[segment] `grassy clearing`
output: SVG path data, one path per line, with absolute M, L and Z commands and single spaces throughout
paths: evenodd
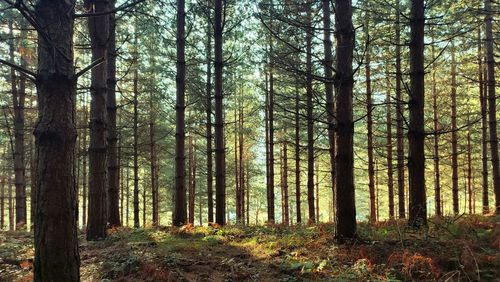
M 186 226 L 182 228 L 137 229 L 121 228 L 110 230 L 108 239 L 96 242 L 86 242 L 82 232 L 80 240 L 82 281 L 164 281 L 168 280 L 207 281 L 292 281 L 314 280 L 359 281 L 494 281 L 500 279 L 500 217 L 471 216 L 456 219 L 448 218 L 431 220 L 428 229 L 419 231 L 409 230 L 402 221 L 383 222 L 372 225 L 364 223 L 359 224 L 359 235 L 365 241 L 344 245 L 336 245 L 333 239 L 334 229 L 332 224 L 320 224 L 312 226 L 229 226 L 221 228 Z M 0 280 L 30 281 L 33 253 L 31 233 L 3 232 L 0 236 Z

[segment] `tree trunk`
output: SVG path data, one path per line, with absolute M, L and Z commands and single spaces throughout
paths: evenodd
M 14 69 L 11 68 L 12 99 L 14 114 L 14 146 L 13 155 L 15 184 L 15 213 L 16 229 L 26 230 L 27 222 L 26 195 L 25 170 L 25 157 L 24 134 L 25 112 L 26 80 L 26 75 L 22 73 L 19 76 L 19 90 L 16 86 L 17 80 Z M 9 41 L 10 57 L 11 61 L 14 62 L 14 39 L 12 22 L 9 22 L 10 37 Z M 25 68 L 27 64 L 22 51 L 21 54 L 21 66 Z M 22 31 L 20 46 L 25 38 L 25 31 Z
M 207 52 L 206 65 L 207 76 L 206 93 L 206 113 L 207 117 L 206 130 L 206 134 L 207 168 L 207 194 L 208 222 L 214 222 L 213 207 L 213 158 L 212 143 L 213 139 L 212 130 L 212 72 L 212 38 L 211 27 L 212 25 L 210 15 L 208 19 L 207 30 L 207 39 L 206 48 Z M 210 4 L 210 1 L 207 2 Z
M 269 51 L 268 55 L 269 63 L 269 92 L 268 106 L 269 140 L 269 168 L 268 166 L 269 173 L 267 194 L 268 216 L 268 223 L 275 223 L 275 209 L 274 180 L 275 176 L 274 169 L 274 105 L 274 63 L 273 54 L 274 56 L 272 35 L 269 35 Z M 271 9 L 273 9 L 273 0 L 270 1 Z M 272 29 L 272 20 L 270 26 Z
M 193 141 L 192 134 L 193 133 L 189 132 L 188 141 L 188 212 L 188 223 L 194 225 L 195 200 L 195 193 L 193 173 L 194 169 L 193 146 Z
M 226 189 L 226 181 L 225 176 L 226 172 L 225 163 L 224 121 L 223 88 L 223 46 L 223 21 L 222 16 L 223 4 L 223 0 L 215 0 L 214 36 L 215 58 L 215 141 L 216 185 L 216 222 L 221 225 L 225 225 L 226 207 L 225 199 Z
M 240 199 L 241 194 L 240 185 L 239 172 L 238 153 L 239 149 L 238 142 L 238 130 L 239 124 L 237 108 L 235 106 L 234 113 L 234 123 L 235 127 L 234 128 L 234 163 L 235 189 L 236 195 L 235 199 L 236 213 L 236 220 L 238 224 L 241 220 L 241 213 L 242 209 L 241 204 L 241 197 Z
M 240 182 L 239 187 L 240 191 L 239 195 L 240 201 L 240 216 L 241 214 L 240 223 L 245 225 L 245 182 L 244 151 L 244 137 L 243 133 L 244 127 L 244 115 L 243 94 L 243 90 L 241 90 L 240 98 L 239 115 L 239 128 L 238 132 L 239 136 L 239 178 Z
M 366 99 L 367 121 L 367 140 L 368 170 L 369 182 L 370 212 L 370 222 L 376 222 L 375 199 L 374 172 L 373 157 L 373 127 L 372 112 L 373 108 L 372 101 L 371 76 L 371 47 L 369 31 L 369 15 L 367 12 L 365 15 L 365 39 L 367 43 L 365 59 L 366 61 L 365 65 L 366 87 Z
M 106 59 L 103 63 L 93 68 L 91 72 L 91 96 L 90 129 L 89 160 L 89 203 L 87 233 L 87 240 L 95 240 L 106 237 L 106 231 L 108 219 L 107 198 L 108 177 L 107 172 L 108 167 L 107 162 L 107 154 L 108 146 L 107 142 L 108 132 L 107 101 L 107 62 Z M 108 46 L 109 32 L 109 15 L 102 15 L 88 18 L 88 26 L 91 43 L 92 55 L 92 61 L 96 61 L 102 58 L 106 58 L 106 54 Z M 109 9 L 109 0 L 104 1 L 88 3 L 86 8 L 93 13 L 106 13 Z
M 354 168 L 353 135 L 354 131 L 353 118 L 353 86 L 354 82 L 352 64 L 354 44 L 354 28 L 352 22 L 352 5 L 350 1 L 335 0 L 336 14 L 336 51 L 337 57 L 336 68 L 337 72 L 336 77 L 335 84 L 337 96 L 336 111 L 337 115 L 337 153 L 336 158 L 337 186 L 336 205 L 337 209 L 336 216 L 336 236 L 338 241 L 342 241 L 348 238 L 354 238 L 356 235 L 356 217 L 354 183 Z
M 480 102 L 481 120 L 481 134 L 482 172 L 482 214 L 489 214 L 489 201 L 488 188 L 489 184 L 488 173 L 488 128 L 487 97 L 484 77 L 483 70 L 484 66 L 483 62 L 483 58 L 481 36 L 481 29 L 479 26 L 478 35 L 478 73 Z
M 319 167 L 317 162 L 316 161 L 316 166 L 315 179 L 316 177 L 315 186 L 316 190 L 315 201 L 315 206 L 316 212 L 315 217 L 317 222 L 319 222 L 319 201 Z
M 451 56 L 451 119 L 452 126 L 451 131 L 452 158 L 452 191 L 453 211 L 456 216 L 459 212 L 458 177 L 458 165 L 457 126 L 457 108 L 456 91 L 457 93 L 456 84 L 456 72 L 455 53 L 455 49 L 454 44 L 452 41 Z
M 3 172 L 2 173 L 2 177 L 0 181 L 0 230 L 3 230 L 4 228 L 5 220 L 4 222 L 5 216 L 5 178 Z
M 295 133 L 295 179 L 296 213 L 296 219 L 298 225 L 302 222 L 301 209 L 301 194 L 300 161 L 300 94 L 298 86 L 298 82 L 296 82 L 295 91 Z
M 323 29 L 324 51 L 325 56 L 324 61 L 325 83 L 326 103 L 326 107 L 328 127 L 329 157 L 330 155 L 330 168 L 332 191 L 332 204 L 336 203 L 335 202 L 335 130 L 335 126 L 334 124 L 335 120 L 334 115 L 335 109 L 334 105 L 333 80 L 333 58 L 332 51 L 333 45 L 331 39 L 331 19 L 330 0 L 322 0 L 323 16 Z M 333 213 L 333 206 L 332 211 Z
M 472 207 L 472 200 L 473 196 L 472 185 L 472 158 L 471 153 L 472 155 L 471 149 L 472 151 L 471 142 L 471 133 L 469 128 L 467 135 L 467 187 L 468 193 L 469 199 L 468 197 L 469 214 L 473 214 Z
M 411 7 L 411 15 L 410 26 L 411 30 L 410 49 L 410 94 L 409 109 L 410 113 L 408 139 L 409 143 L 408 169 L 409 171 L 409 224 L 413 227 L 419 227 L 423 225 L 427 225 L 427 211 L 426 202 L 425 177 L 424 136 L 425 138 L 424 125 L 424 77 L 425 73 L 424 68 L 424 26 L 425 22 L 424 11 L 424 0 L 412 0 Z
M 8 204 L 9 224 L 9 231 L 14 231 L 15 229 L 14 218 L 15 220 L 14 207 L 14 202 L 12 184 L 12 179 L 10 174 L 9 173 L 8 182 Z
M 138 54 L 136 49 L 135 51 L 135 62 L 133 78 L 133 163 L 134 177 L 133 200 L 133 210 L 134 228 L 140 228 L 139 217 L 139 181 L 138 148 L 138 94 Z M 137 44 L 137 34 L 135 40 Z M 138 48 L 136 44 L 134 48 Z
M 435 201 L 435 212 L 438 217 L 442 216 L 441 203 L 441 192 L 440 175 L 440 171 L 439 140 L 439 134 L 434 134 L 433 139 L 433 148 L 434 172 L 434 179 Z M 436 69 L 437 65 L 434 63 L 432 66 L 432 85 L 433 107 L 433 126 L 435 133 L 437 133 L 438 129 L 439 122 L 438 111 L 438 104 L 437 99 L 438 95 L 437 90 L 436 73 Z M 432 58 L 436 57 L 435 51 L 435 47 L 436 46 L 432 45 Z
M 398 196 L 398 214 L 400 219 L 405 218 L 405 178 L 404 174 L 405 170 L 404 135 L 403 120 L 404 122 L 403 113 L 403 106 L 401 82 L 402 82 L 401 57 L 401 33 L 400 10 L 400 0 L 396 0 L 396 39 L 395 37 L 396 50 L 396 107 L 397 141 L 397 174 Z
M 127 162 L 126 184 L 126 226 L 129 226 L 129 214 L 130 208 L 129 210 L 130 192 L 130 187 L 129 183 L 130 177 L 130 169 Z
M 493 182 L 495 198 L 495 213 L 500 215 L 500 172 L 498 146 L 497 126 L 496 115 L 496 98 L 495 89 L 496 85 L 495 78 L 495 64 L 493 30 L 492 32 L 493 12 L 491 6 L 491 0 L 485 0 L 485 4 L 484 9 L 486 14 L 485 19 L 485 30 L 486 40 L 485 38 L 486 49 L 487 81 L 488 112 L 490 135 L 490 150 L 493 173 Z
M 185 224 L 187 220 L 186 211 L 186 185 L 185 152 L 185 79 L 186 73 L 185 50 L 185 0 L 177 0 L 177 61 L 176 65 L 177 69 L 176 82 L 176 155 L 175 160 L 176 164 L 175 169 L 175 201 L 174 220 L 173 225 L 178 226 Z
M 76 106 L 76 81 L 74 71 L 72 42 L 74 22 L 74 1 L 59 1 L 38 0 L 34 6 L 37 23 L 41 29 L 38 35 L 38 54 L 37 91 L 39 111 L 39 117 L 34 133 L 36 140 L 36 166 L 37 172 L 36 191 L 36 212 L 34 236 L 34 243 L 35 255 L 33 281 L 79 281 L 79 257 L 76 218 L 76 192 L 73 172 L 74 156 L 77 135 L 75 122 Z
M 395 215 L 394 204 L 394 196 L 393 173 L 393 157 L 392 134 L 392 113 L 391 109 L 392 105 L 391 103 L 389 74 L 387 71 L 387 78 L 386 111 L 386 121 L 387 141 L 386 145 L 387 155 L 387 179 L 388 193 L 389 215 L 389 219 L 393 220 Z M 376 200 L 377 198 L 376 210 L 376 216 L 377 222 L 379 217 L 379 211 L 378 204 L 379 200 L 378 193 L 378 184 L 377 187 L 377 193 Z
M 84 93 L 83 104 L 84 118 L 83 137 L 82 135 L 83 143 L 83 147 L 82 174 L 82 227 L 87 225 L 87 193 L 88 193 L 87 188 L 87 160 L 88 156 L 87 143 L 88 119 L 88 113 L 86 96 Z
M 314 190 L 314 162 L 315 158 L 314 153 L 314 140 L 313 101 L 314 95 L 312 85 L 312 38 L 313 36 L 311 3 L 306 5 L 306 21 L 305 25 L 306 29 L 306 89 L 307 103 L 306 107 L 307 113 L 307 149 L 308 163 L 307 186 L 308 196 L 307 194 L 309 216 L 308 223 L 316 223 L 315 213 Z
M 289 202 L 288 181 L 288 151 L 287 142 L 285 141 L 283 145 L 283 182 L 284 214 L 284 224 L 289 226 L 290 222 Z
M 152 227 L 158 227 L 159 223 L 159 205 L 158 184 L 157 161 L 156 145 L 155 134 L 155 122 L 156 118 L 154 106 L 153 96 L 153 92 L 150 92 L 149 102 L 150 106 L 149 119 L 149 123 L 150 143 L 150 164 L 151 184 L 152 206 Z
M 117 114 L 116 97 L 116 22 L 114 13 L 109 14 L 109 37 L 107 51 L 107 104 L 108 124 L 109 128 L 108 135 L 108 187 L 108 221 L 110 226 L 121 226 L 119 210 L 119 189 L 120 177 L 119 173 L 120 169 L 117 156 L 118 154 L 118 137 L 116 119 Z M 110 0 L 110 9 L 114 9 L 115 3 L 116 0 Z

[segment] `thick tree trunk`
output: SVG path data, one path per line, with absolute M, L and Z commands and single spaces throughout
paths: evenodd
M 411 75 L 409 109 L 410 113 L 408 139 L 409 143 L 408 170 L 409 170 L 409 224 L 413 227 L 419 227 L 423 225 L 427 225 L 427 213 L 425 183 L 425 168 L 424 145 L 425 132 L 424 131 L 424 77 L 425 73 L 424 68 L 424 26 L 425 22 L 424 11 L 424 0 L 412 0 L 411 5 L 411 13 L 410 26 L 411 30 L 410 49 L 410 77 Z
M 398 197 L 398 214 L 400 219 L 405 218 L 405 175 L 404 177 L 405 169 L 404 137 L 403 122 L 404 121 L 403 114 L 403 110 L 402 89 L 401 84 L 402 80 L 401 59 L 401 33 L 400 10 L 400 0 L 396 0 L 396 36 L 395 41 L 396 47 L 396 83 L 395 81 L 396 89 L 396 122 L 397 130 L 396 134 L 397 140 L 397 175 Z
M 376 222 L 375 199 L 374 172 L 373 157 L 373 126 L 372 111 L 373 109 L 371 81 L 371 47 L 369 31 L 369 19 L 368 21 L 369 16 L 368 12 L 365 16 L 365 25 L 364 29 L 365 35 L 365 39 L 368 43 L 367 44 L 365 59 L 366 61 L 365 65 L 366 87 L 366 99 L 367 121 L 367 143 L 368 166 L 369 189 L 370 207 L 370 222 Z
M 308 159 L 307 190 L 308 208 L 309 214 L 308 223 L 315 223 L 316 221 L 315 213 L 314 188 L 314 162 L 315 158 L 314 145 L 314 138 L 313 103 L 314 95 L 312 85 L 312 41 L 313 33 L 311 4 L 309 3 L 306 8 L 306 21 L 305 25 L 306 29 L 306 89 L 307 103 L 306 107 L 307 113 L 307 153 Z
M 108 134 L 107 99 L 107 59 L 103 63 L 93 68 L 91 72 L 91 95 L 90 126 L 89 163 L 89 203 L 87 231 L 87 240 L 95 240 L 106 237 L 106 231 L 108 219 L 107 198 L 108 179 L 107 168 L 107 153 L 108 147 L 107 140 Z M 92 55 L 92 62 L 106 57 L 109 35 L 109 15 L 88 17 L 88 26 L 91 43 Z M 109 0 L 96 2 L 92 1 L 86 2 L 86 8 L 92 13 L 106 13 L 109 9 Z
M 458 164 L 457 123 L 457 102 L 456 97 L 457 93 L 456 78 L 456 71 L 455 54 L 454 45 L 452 42 L 451 67 L 451 125 L 452 123 L 451 132 L 452 160 L 452 191 L 453 211 L 456 216 L 459 212 L 458 177 Z
M 109 15 L 109 38 L 107 50 L 107 104 L 108 124 L 109 128 L 108 135 L 108 221 L 110 226 L 121 226 L 119 210 L 119 189 L 120 177 L 119 173 L 120 169 L 117 156 L 118 154 L 118 137 L 116 119 L 117 114 L 116 97 L 116 22 L 114 13 Z M 110 9 L 114 9 L 115 3 L 116 0 L 110 0 Z
M 301 174 L 300 165 L 300 94 L 298 84 L 296 81 L 295 98 L 295 185 L 296 207 L 296 220 L 298 225 L 302 222 L 301 209 L 301 181 L 300 172 Z
M 174 220 L 173 225 L 178 226 L 185 224 L 187 220 L 186 209 L 186 186 L 185 151 L 185 81 L 186 73 L 185 50 L 185 0 L 177 0 L 177 56 L 177 61 L 176 65 L 177 69 L 176 80 L 176 155 L 175 160 L 176 164 L 175 169 L 175 201 Z
M 323 30 L 324 52 L 325 57 L 324 60 L 324 69 L 326 81 L 325 82 L 326 106 L 328 129 L 329 155 L 330 157 L 330 168 L 332 191 L 332 205 L 335 201 L 335 126 L 334 124 L 335 120 L 334 114 L 335 110 L 334 104 L 333 79 L 333 58 L 332 51 L 333 45 L 331 39 L 331 19 L 330 0 L 322 0 L 323 18 Z M 333 213 L 333 206 L 332 211 Z
M 393 171 L 393 156 L 392 133 L 392 106 L 390 92 L 390 84 L 388 72 L 387 73 L 387 78 L 386 111 L 386 128 L 387 134 L 386 138 L 387 164 L 387 179 L 388 193 L 389 215 L 389 219 L 393 220 L 395 216 L 394 203 L 394 194 Z M 377 222 L 379 217 L 378 199 L 379 201 L 378 192 L 378 184 L 377 187 L 377 193 L 376 200 L 377 198 L 376 211 L 376 216 Z
M 489 119 L 490 141 L 490 150 L 493 173 L 493 181 L 495 200 L 495 213 L 500 215 L 500 170 L 498 146 L 497 124 L 496 115 L 496 98 L 495 89 L 496 85 L 495 76 L 495 63 L 493 31 L 493 12 L 491 6 L 491 0 L 485 0 L 484 9 L 486 14 L 485 19 L 485 30 L 486 40 L 485 38 L 486 49 L 487 81 L 488 113 Z
M 215 0 L 214 36 L 215 52 L 215 141 L 216 185 L 216 222 L 221 225 L 225 225 L 226 207 L 225 199 L 226 191 L 226 180 L 225 176 L 226 172 L 225 163 L 224 121 L 223 87 L 223 25 L 222 12 L 224 8 L 222 0 Z
M 434 171 L 434 179 L 435 201 L 435 212 L 438 217 L 442 216 L 441 201 L 441 194 L 440 171 L 440 166 L 439 143 L 439 135 L 437 134 L 434 134 L 433 139 L 433 149 Z M 437 133 L 438 129 L 439 122 L 438 111 L 438 104 L 437 99 L 438 95 L 437 91 L 436 72 L 436 64 L 434 63 L 432 67 L 432 86 L 433 108 L 433 130 Z M 435 47 L 436 46 L 432 45 L 432 58 L 435 58 Z
M 352 22 L 352 6 L 351 1 L 335 0 L 336 14 L 336 50 L 337 57 L 336 68 L 337 72 L 336 77 L 335 84 L 337 96 L 336 111 L 337 115 L 337 151 L 336 158 L 337 186 L 336 205 L 337 209 L 336 216 L 336 234 L 337 240 L 342 241 L 348 238 L 352 238 L 356 237 L 356 217 L 354 183 L 354 168 L 353 135 L 354 131 L 353 118 L 353 84 L 354 84 L 352 63 L 354 44 L 354 28 Z
M 212 128 L 212 33 L 211 28 L 212 24 L 209 16 L 207 27 L 207 36 L 206 48 L 207 52 L 206 59 L 206 68 L 207 73 L 206 84 L 206 120 L 207 118 L 206 127 L 206 138 L 207 166 L 207 198 L 208 218 L 208 222 L 214 222 L 213 207 L 213 154 L 212 143 L 213 139 Z M 207 2 L 210 4 L 210 1 Z
M 74 153 L 77 135 L 75 122 L 76 104 L 76 80 L 74 72 L 72 39 L 74 23 L 74 1 L 59 1 L 38 0 L 35 6 L 36 21 L 40 24 L 42 36 L 39 32 L 38 53 L 37 89 L 39 112 L 39 118 L 35 130 L 37 163 L 35 236 L 34 244 L 35 252 L 34 271 L 33 275 L 34 281 L 79 281 L 79 257 L 76 218 L 76 190 L 73 173 Z M 50 43 L 46 38 L 51 38 Z

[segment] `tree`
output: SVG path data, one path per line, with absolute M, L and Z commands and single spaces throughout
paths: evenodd
M 484 0 L 485 20 L 485 42 L 487 74 L 487 88 L 488 110 L 490 137 L 490 150 L 493 173 L 493 181 L 495 200 L 495 213 L 500 215 L 500 168 L 498 148 L 498 142 L 496 112 L 496 97 L 495 90 L 496 86 L 495 77 L 495 64 L 494 47 L 492 21 L 493 23 L 493 12 L 491 6 L 491 0 Z
M 306 13 L 306 21 L 305 25 L 306 29 L 306 68 L 305 72 L 306 78 L 306 91 L 307 101 L 306 105 L 307 117 L 307 159 L 308 157 L 307 166 L 308 167 L 307 174 L 307 194 L 309 217 L 309 223 L 315 223 L 316 221 L 315 215 L 314 188 L 314 166 L 315 156 L 314 145 L 315 141 L 314 136 L 313 97 L 314 95 L 313 91 L 312 64 L 312 40 L 314 31 L 312 25 L 312 2 L 305 5 Z
M 38 62 L 37 79 L 38 101 L 40 116 L 34 132 L 37 152 L 36 171 L 37 178 L 36 185 L 35 244 L 34 281 L 79 281 L 79 257 L 76 218 L 76 193 L 73 170 L 74 160 L 74 150 L 76 142 L 75 110 L 76 106 L 76 77 L 74 72 L 72 39 L 74 23 L 74 1 L 60 0 L 38 0 L 34 6 L 35 10 L 36 20 L 39 24 L 38 29 Z
M 121 226 L 119 210 L 119 198 L 120 168 L 118 160 L 118 137 L 116 119 L 116 113 L 117 109 L 116 102 L 116 47 L 116 22 L 114 13 L 109 14 L 109 36 L 107 50 L 107 99 L 108 131 L 108 221 L 110 226 Z M 109 1 L 110 9 L 114 8 L 116 0 Z
M 409 179 L 409 225 L 415 227 L 419 227 L 427 224 L 427 211 L 426 202 L 425 177 L 424 136 L 425 138 L 424 125 L 424 26 L 425 22 L 424 7 L 424 0 L 411 0 L 411 11 L 410 26 L 411 30 L 410 49 L 410 88 L 409 92 L 410 100 L 408 104 L 410 114 L 408 135 L 409 147 L 408 163 Z
M 371 46 L 369 30 L 369 16 L 368 12 L 365 16 L 365 26 L 364 24 L 365 40 L 367 41 L 367 45 L 365 59 L 366 93 L 367 126 L 367 143 L 368 166 L 369 186 L 370 208 L 370 221 L 375 223 L 376 219 L 375 192 L 375 185 L 374 180 L 375 174 L 374 170 L 373 153 L 373 122 L 372 113 L 373 109 L 371 75 Z
M 177 0 L 177 60 L 176 91 L 176 160 L 175 183 L 175 198 L 174 225 L 179 226 L 185 224 L 187 219 L 186 205 L 185 168 L 185 77 L 186 73 L 185 50 L 185 4 L 184 0 Z
M 215 0 L 214 35 L 215 61 L 215 154 L 216 188 L 216 223 L 223 225 L 225 224 L 226 209 L 225 196 L 226 185 L 225 172 L 225 153 L 224 130 L 223 84 L 223 47 L 223 25 L 222 12 L 224 7 L 222 0 Z
M 96 62 L 103 59 L 103 62 L 92 69 L 91 74 L 91 97 L 90 122 L 89 166 L 89 199 L 87 233 L 87 240 L 95 240 L 106 237 L 106 232 L 108 217 L 107 204 L 108 206 L 106 190 L 108 186 L 107 163 L 107 153 L 108 149 L 107 138 L 108 131 L 107 102 L 107 64 L 106 53 L 108 49 L 109 29 L 109 0 L 99 1 L 90 0 L 85 2 L 87 10 L 91 13 L 99 14 L 104 13 L 104 15 L 92 16 L 88 17 L 88 28 L 90 37 L 92 54 L 92 60 Z
M 397 175 L 398 197 L 398 212 L 399 218 L 405 218 L 405 182 L 404 177 L 405 167 L 404 139 L 404 135 L 403 120 L 404 122 L 403 109 L 402 89 L 401 85 L 402 79 L 401 54 L 401 41 L 400 0 L 396 0 L 395 42 L 396 56 L 395 60 L 396 70 L 395 84 L 396 90 L 396 115 L 397 159 Z
M 336 186 L 337 190 L 336 197 L 336 236 L 339 241 L 356 237 L 356 216 L 354 188 L 354 168 L 353 135 L 354 131 L 353 124 L 353 110 L 352 106 L 353 96 L 353 87 L 354 83 L 352 66 L 354 43 L 354 29 L 352 21 L 352 6 L 351 1 L 335 0 L 336 14 L 336 18 L 335 23 L 336 31 L 335 35 L 336 39 L 336 55 L 337 53 L 335 85 L 337 96 L 336 108 L 337 118 L 337 140 L 336 169 L 337 173 Z

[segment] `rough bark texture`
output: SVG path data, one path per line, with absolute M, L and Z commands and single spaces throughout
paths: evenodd
M 109 38 L 107 50 L 107 104 L 108 124 L 109 128 L 108 135 L 108 221 L 110 226 L 121 226 L 119 208 L 119 197 L 120 169 L 118 161 L 118 137 L 116 119 L 117 114 L 116 95 L 116 22 L 114 13 L 109 15 Z M 110 9 L 114 9 L 116 0 L 110 0 Z
M 311 3 L 308 3 L 307 7 L 305 29 L 306 27 L 306 89 L 307 103 L 306 107 L 307 115 L 307 165 L 308 168 L 307 173 L 307 195 L 309 216 L 308 221 L 310 223 L 315 223 L 316 221 L 315 213 L 314 188 L 314 162 L 315 158 L 314 145 L 314 131 L 313 102 L 314 96 L 312 84 L 312 39 L 313 35 Z
M 334 61 L 332 52 L 333 46 L 331 38 L 331 19 L 330 0 L 322 0 L 323 18 L 323 24 L 324 60 L 324 69 L 326 81 L 325 82 L 326 106 L 328 129 L 329 155 L 330 159 L 330 168 L 332 191 L 332 204 L 336 203 L 335 202 L 335 150 L 335 124 L 334 126 L 335 119 L 334 115 L 335 109 L 334 103 L 333 80 L 333 61 Z
M 175 201 L 174 220 L 173 225 L 178 226 L 185 224 L 187 220 L 186 201 L 186 191 L 185 146 L 185 77 L 186 73 L 185 50 L 185 0 L 177 0 L 177 56 L 176 93 L 176 155 L 175 159 L 176 163 L 175 170 Z
M 403 120 L 403 115 L 402 90 L 401 83 L 402 79 L 401 60 L 401 38 L 400 5 L 400 1 L 396 0 L 396 32 L 395 36 L 396 52 L 396 83 L 395 81 L 396 89 L 396 122 L 397 130 L 396 134 L 397 140 L 397 169 L 398 203 L 398 212 L 399 218 L 405 218 L 405 164 Z
M 496 115 L 496 98 L 495 89 L 496 85 L 495 78 L 495 64 L 493 30 L 493 12 L 491 6 L 491 0 L 485 0 L 485 4 L 484 9 L 486 14 L 485 21 L 485 34 L 486 54 L 487 76 L 488 118 L 489 116 L 490 144 L 490 152 L 491 156 L 493 181 L 495 200 L 495 213 L 500 215 L 500 170 L 498 146 L 497 124 Z
M 424 26 L 425 21 L 424 14 L 424 0 L 413 0 L 411 3 L 411 11 L 410 26 L 411 30 L 410 49 L 410 91 L 409 110 L 410 114 L 408 135 L 409 145 L 408 165 L 409 177 L 409 222 L 410 226 L 417 227 L 427 224 L 427 213 L 425 183 L 425 168 L 424 145 L 425 132 L 424 131 Z
M 337 119 L 337 143 L 336 166 L 337 173 L 336 184 L 337 191 L 336 200 L 336 234 L 337 240 L 342 241 L 356 236 L 356 217 L 354 183 L 354 168 L 353 135 L 354 131 L 353 124 L 353 110 L 352 106 L 353 98 L 353 85 L 354 85 L 352 64 L 354 44 L 354 28 L 352 22 L 352 6 L 351 1 L 335 0 L 336 14 L 336 52 L 337 56 L 336 69 L 337 70 L 335 82 L 337 97 L 336 107 Z
M 93 68 L 91 72 L 91 97 L 90 122 L 89 166 L 89 198 L 87 232 L 87 240 L 95 240 L 106 237 L 106 231 L 108 219 L 107 198 L 108 178 L 107 151 L 108 120 L 107 113 L 107 60 L 101 64 Z M 88 17 L 88 26 L 92 52 L 92 61 L 96 61 L 102 58 L 106 58 L 109 33 L 109 15 Z M 109 1 L 106 0 L 102 1 L 86 1 L 86 8 L 92 13 L 104 13 L 108 11 L 109 7 Z
M 225 224 L 226 209 L 225 196 L 226 192 L 225 163 L 224 124 L 223 86 L 223 54 L 222 50 L 223 40 L 223 21 L 222 17 L 223 5 L 223 0 L 215 0 L 214 38 L 215 58 L 215 145 L 216 197 L 216 223 L 223 225 Z
M 56 1 L 40 0 L 35 3 L 35 15 L 44 35 L 39 34 L 38 53 L 37 88 L 39 112 L 39 118 L 34 133 L 36 140 L 36 162 L 37 174 L 36 189 L 35 246 L 35 255 L 33 281 L 79 281 L 79 257 L 76 218 L 76 190 L 73 173 L 74 153 L 77 135 L 75 121 L 76 95 L 76 80 L 74 74 L 72 41 L 74 22 L 74 1 L 60 0 Z

